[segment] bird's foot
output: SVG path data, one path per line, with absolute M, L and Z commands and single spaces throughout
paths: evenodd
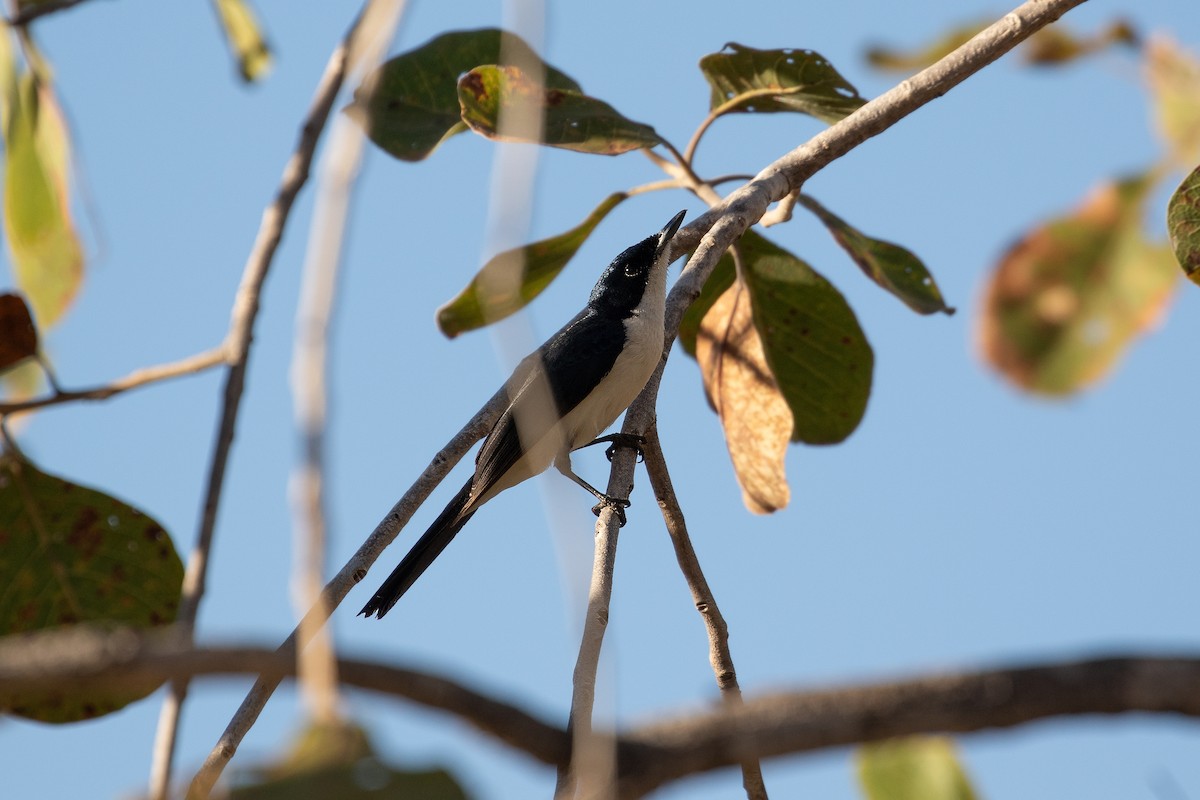
M 611 463 L 618 448 L 630 448 L 636 451 L 639 462 L 644 461 L 644 447 L 646 440 L 643 435 L 623 433 L 618 432 L 595 439 L 586 446 L 608 442 L 610 446 L 605 450 L 606 457 Z
M 630 501 L 617 499 L 603 494 L 601 501 L 594 506 L 592 510 L 595 515 L 599 517 L 604 508 L 610 508 L 616 515 L 619 523 L 619 527 L 624 527 L 627 521 L 624 509 L 631 506 Z

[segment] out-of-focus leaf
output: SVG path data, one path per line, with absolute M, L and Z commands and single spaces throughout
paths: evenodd
M 897 297 L 913 310 L 925 315 L 940 312 L 953 315 L 954 309 L 946 306 L 939 288 L 924 264 L 910 251 L 898 245 L 867 236 L 832 213 L 810 196 L 800 195 L 800 202 L 823 222 L 837 241 L 871 280 Z
M 45 382 L 46 373 L 41 363 L 37 360 L 27 360 L 0 373 L 0 384 L 3 388 L 2 394 L 7 402 L 18 402 L 32 398 L 41 391 Z M 31 417 L 25 416 L 18 416 L 9 424 L 18 426 Z
M 772 513 L 787 506 L 791 496 L 785 473 L 786 450 L 794 428 L 792 414 L 774 379 L 753 321 L 749 294 L 740 282 L 728 287 L 711 306 L 701 322 L 695 342 L 696 357 L 709 401 L 720 418 L 733 465 L 746 507 L 754 514 Z
M 1200 160 L 1200 60 L 1168 39 L 1155 37 L 1146 49 L 1145 71 L 1152 98 L 1157 127 L 1167 144 L 1172 156 L 1178 164 L 1190 166 Z
M 362 126 L 374 143 L 393 156 L 406 161 L 418 161 L 427 157 L 446 139 L 467 129 L 462 121 L 457 84 L 460 75 L 480 65 L 542 63 L 545 88 L 581 92 L 579 85 L 567 75 L 540 60 L 534 51 L 519 36 L 494 28 L 446 33 L 413 50 L 392 58 L 370 75 L 356 92 L 354 101 L 345 111 Z
M 19 295 L 8 293 L 0 294 L 0 370 L 3 370 L 37 353 L 38 345 L 38 336 L 27 306 Z
M 952 740 L 945 737 L 911 737 L 867 745 L 859 748 L 857 756 L 858 775 L 867 800 L 976 800 L 977 796 L 956 754 Z
M 1169 234 L 1177 261 L 1192 282 L 1200 285 L 1200 166 L 1187 176 L 1176 190 L 1169 202 L 1167 220 Z
M 652 127 L 626 118 L 606 103 L 575 90 L 541 87 L 515 66 L 484 65 L 472 69 L 458 80 L 458 91 L 462 120 L 474 131 L 488 138 L 531 141 L 513 132 L 502 132 L 498 129 L 500 114 L 507 109 L 527 110 L 531 113 L 541 113 L 543 122 L 539 143 L 584 153 L 616 155 L 657 145 L 662 141 Z
M 183 566 L 168 534 L 159 524 L 135 508 L 108 495 L 42 472 L 11 453 L 0 456 L 0 635 L 18 634 L 77 623 L 102 623 L 149 627 L 173 623 L 180 601 Z M 58 691 L 35 696 L 0 697 L 0 705 L 5 711 L 45 722 L 67 722 L 91 718 L 114 711 L 156 689 L 150 685 L 140 692 L 79 693 L 66 684 Z
M 700 61 L 700 69 L 711 87 L 710 110 L 722 113 L 749 112 L 797 112 L 807 114 L 830 124 L 837 122 L 862 106 L 866 101 L 848 81 L 821 55 L 811 50 L 790 49 L 760 50 L 729 42 L 722 51 L 704 56 Z
M 609 196 L 580 224 L 564 233 L 498 254 L 488 261 L 460 294 L 437 310 L 437 321 L 442 333 L 452 338 L 464 332 L 480 328 L 504 318 L 521 309 L 540 293 L 553 281 L 609 212 L 628 196 L 619 192 Z
M 291 751 L 278 762 L 246 771 L 238 776 L 238 784 L 230 790 L 231 800 L 292 800 L 299 798 L 339 800 L 468 800 L 468 795 L 447 771 L 440 769 L 416 770 L 398 770 L 382 762 L 376 754 L 364 730 L 352 723 L 322 724 L 314 723 L 301 732 Z
M 247 0 L 213 0 L 220 21 L 231 49 L 237 58 L 239 71 L 243 81 L 252 82 L 264 76 L 270 69 L 272 62 L 272 53 L 263 35 L 260 24 L 254 11 Z
M 1027 40 L 1022 49 L 1022 56 L 1027 63 L 1040 66 L 1057 66 L 1099 52 L 1116 45 L 1129 46 L 1139 44 L 1140 38 L 1133 26 L 1126 20 L 1118 19 L 1097 34 L 1091 35 L 1079 35 L 1059 23 L 1048 26 L 1040 30 Z
M 867 61 L 877 69 L 908 72 L 920 70 L 936 62 L 967 42 L 990 24 L 990 20 L 964 24 L 951 29 L 929 43 L 908 50 L 879 45 L 869 48 L 866 54 Z
M 82 277 L 83 260 L 82 249 L 71 218 L 68 188 L 69 154 L 67 135 L 58 106 L 49 90 L 39 86 L 31 72 L 18 77 L 15 92 L 5 92 L 14 102 L 6 103 L 4 199 L 4 222 L 16 280 L 32 307 L 39 324 L 45 330 L 59 319 L 77 293 Z
M 1073 214 L 1051 221 L 1027 234 L 1004 256 L 989 281 L 980 318 L 979 339 L 984 357 L 1008 379 L 1026 390 L 1049 395 L 1064 395 L 1076 392 L 1106 374 L 1135 337 L 1159 318 L 1175 286 L 1178 270 L 1168 247 L 1147 242 L 1141 229 L 1141 217 L 1151 178 L 1140 177 L 1102 185 Z

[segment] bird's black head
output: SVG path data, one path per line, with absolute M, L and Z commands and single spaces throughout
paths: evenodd
M 594 288 L 589 299 L 589 306 L 598 311 L 623 318 L 631 316 L 642 302 L 648 285 L 652 279 L 665 283 L 665 275 L 670 241 L 679 228 L 686 211 L 681 211 L 659 232 L 646 238 L 619 254 L 604 271 Z

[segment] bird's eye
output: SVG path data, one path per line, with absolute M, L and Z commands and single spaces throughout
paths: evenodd
M 624 267 L 624 274 L 628 277 L 633 277 L 637 275 L 640 271 L 635 265 L 631 264 L 626 264 Z

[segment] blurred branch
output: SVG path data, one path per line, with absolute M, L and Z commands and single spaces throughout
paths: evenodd
M 728 628 L 704 575 L 696 553 L 692 545 L 683 514 L 673 487 L 656 425 L 652 425 L 647 432 L 644 450 L 645 467 L 673 545 L 679 566 L 691 592 L 694 604 L 703 619 L 709 640 L 709 656 L 721 697 L 728 709 L 742 706 L 742 695 L 728 642 Z M 760 763 L 756 758 L 748 758 L 740 764 L 748 800 L 766 800 L 767 794 Z
M 1200 718 L 1200 652 L 1180 655 L 1120 654 L 1109 657 L 924 676 L 897 681 L 814 691 L 789 691 L 749 698 L 744 703 L 627 730 L 616 737 L 618 797 L 638 797 L 679 778 L 741 763 L 744 759 L 801 753 L 911 735 L 944 732 L 961 733 L 1008 727 L 1059 716 L 1145 712 Z M 196 647 L 180 636 L 70 629 L 0 639 L 0 708 L 11 695 L 48 689 L 114 687 L 205 675 L 268 674 L 276 681 L 295 675 L 295 659 L 289 654 L 256 647 Z M 548 765 L 563 765 L 571 754 L 569 733 L 515 706 L 450 680 L 411 669 L 345 658 L 337 661 L 341 683 L 400 698 L 456 715 L 491 736 Z
M 222 346 L 171 363 L 139 369 L 122 378 L 105 385 L 79 390 L 67 390 L 57 389 L 51 394 L 43 397 L 8 403 L 0 402 L 0 417 L 62 403 L 85 400 L 90 401 L 104 400 L 127 391 L 162 381 L 198 373 L 216 366 L 229 363 L 226 354 L 226 348 Z
M 21 28 L 26 26 L 34 20 L 46 15 L 63 11 L 85 2 L 85 0 L 51 0 L 33 5 L 27 6 L 19 11 L 8 20 L 8 26 L 16 28 Z

